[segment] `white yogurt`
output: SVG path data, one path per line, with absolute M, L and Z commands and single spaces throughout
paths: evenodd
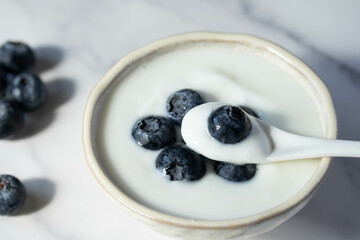
M 321 127 L 317 112 L 310 98 L 303 88 L 287 73 L 258 56 L 226 43 L 213 43 L 175 48 L 169 52 L 156 54 L 150 59 L 145 60 L 129 72 L 111 91 L 104 104 L 97 140 L 100 154 L 105 170 L 119 188 L 136 201 L 158 211 L 178 216 L 194 219 L 217 220 L 230 219 L 255 214 L 277 206 L 290 198 L 306 184 L 316 170 L 319 164 L 319 160 L 305 160 L 293 162 L 259 165 L 255 177 L 248 182 L 238 183 L 229 182 L 216 175 L 212 167 L 208 164 L 205 176 L 198 181 L 190 182 L 184 181 L 170 182 L 155 169 L 155 160 L 160 151 L 146 150 L 137 145 L 131 135 L 131 129 L 136 120 L 146 115 L 153 114 L 166 116 L 165 104 L 169 95 L 180 89 L 189 88 L 196 90 L 208 101 L 218 101 L 236 105 L 242 104 L 252 108 L 266 121 L 280 128 L 299 134 L 321 137 Z

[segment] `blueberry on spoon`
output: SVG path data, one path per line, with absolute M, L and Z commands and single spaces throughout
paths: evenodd
M 208 130 L 211 136 L 222 143 L 231 144 L 239 142 L 244 139 L 250 134 L 252 127 L 250 119 L 248 117 L 239 107 L 226 105 L 219 108 L 212 112 L 208 119 Z
M 248 114 L 257 118 L 259 118 L 258 114 L 251 108 L 243 105 L 240 105 L 239 107 Z

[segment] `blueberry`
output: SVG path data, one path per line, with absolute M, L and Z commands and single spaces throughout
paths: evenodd
M 0 64 L 10 71 L 19 73 L 25 71 L 29 70 L 34 66 L 35 62 L 35 55 L 32 49 L 27 45 L 25 43 L 19 42 L 8 41 L 0 47 Z
M 231 106 L 222 106 L 211 113 L 208 119 L 208 129 L 211 136 L 222 143 L 229 144 L 237 143 L 244 139 L 250 134 L 252 127 L 251 121 L 248 117 L 239 107 Z
M 230 163 L 224 162 L 216 162 L 215 165 L 215 170 L 216 174 L 227 180 L 236 182 L 240 182 L 247 181 L 254 177 L 256 173 L 257 169 L 256 165 L 254 164 L 250 164 L 238 165 Z
M 12 81 L 16 75 L 16 73 L 14 73 L 10 72 L 0 65 L 0 98 L 4 98 L 6 94 L 6 88 Z
M 192 181 L 200 179 L 205 174 L 206 168 L 204 161 L 198 154 L 187 147 L 183 144 L 174 144 L 176 145 L 169 146 L 163 149 L 158 156 L 156 160 L 156 168 L 162 172 L 164 176 L 168 176 L 171 181 L 187 180 Z
M 174 126 L 172 122 L 168 119 L 164 117 L 158 116 L 148 116 L 137 121 L 133 127 L 132 131 L 132 135 L 139 145 L 145 148 L 153 150 L 158 150 L 172 144 L 176 142 L 176 131 Z
M 0 175 L 0 215 L 10 215 L 14 214 L 19 210 L 20 210 L 23 205 L 25 201 L 25 195 L 26 195 L 24 186 L 23 185 L 17 178 L 10 175 Z
M 5 94 L 6 84 L 7 86 L 7 80 L 6 73 L 2 67 L 0 65 L 0 98 L 3 98 Z
M 0 99 L 0 139 L 5 138 L 12 135 L 13 134 L 23 126 L 24 120 L 24 114 L 22 110 L 16 105 L 18 104 L 8 101 L 9 100 Z
M 204 103 L 204 102 L 201 96 L 196 91 L 189 89 L 183 89 L 174 93 L 168 98 L 166 106 L 167 111 L 170 118 L 172 120 L 176 123 L 180 125 L 181 125 L 182 120 L 186 113 L 191 109 L 195 107 Z
M 252 109 L 249 107 L 242 105 L 239 106 L 239 107 L 248 114 L 257 118 L 259 118 L 258 114 Z
M 32 111 L 40 107 L 43 103 L 46 97 L 46 90 L 45 86 L 38 76 L 34 74 L 28 73 L 21 73 L 13 78 L 9 83 L 6 92 L 6 97 L 11 100 L 18 103 L 21 108 L 26 111 Z
M 16 76 L 18 75 L 15 73 L 10 72 L 6 72 L 5 76 L 6 74 L 6 81 L 7 85 L 10 85 L 15 77 Z

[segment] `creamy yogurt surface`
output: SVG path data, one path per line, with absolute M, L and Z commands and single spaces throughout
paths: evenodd
M 317 137 L 321 137 L 321 126 L 317 111 L 309 96 L 301 85 L 288 73 L 256 54 L 240 49 L 236 46 L 224 43 L 210 44 L 194 44 L 176 48 L 166 52 L 160 52 L 138 64 L 112 88 L 104 103 L 98 131 L 97 146 L 104 169 L 118 187 L 125 193 L 136 201 L 152 209 L 176 216 L 205 220 L 223 220 L 247 216 L 268 210 L 286 201 L 299 191 L 310 179 L 319 165 L 319 160 L 313 159 L 262 165 L 258 165 L 255 177 L 246 182 L 238 183 L 228 181 L 215 174 L 211 163 L 207 163 L 207 170 L 203 178 L 192 182 L 185 181 L 171 182 L 155 169 L 155 160 L 160 152 L 143 149 L 132 139 L 131 130 L 134 124 L 138 119 L 147 115 L 158 115 L 167 116 L 165 107 L 167 98 L 174 92 L 184 88 L 190 88 L 199 92 L 206 102 L 224 102 L 235 105 L 246 105 L 254 109 L 264 121 L 283 129 L 299 134 Z

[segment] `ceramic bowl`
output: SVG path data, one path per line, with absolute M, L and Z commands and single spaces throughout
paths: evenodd
M 125 56 L 113 66 L 97 84 L 89 95 L 83 120 L 83 145 L 88 165 L 93 175 L 104 191 L 129 214 L 159 232 L 176 238 L 187 239 L 239 239 L 263 233 L 281 224 L 303 208 L 310 199 L 323 179 L 329 167 L 330 158 L 322 158 L 316 171 L 307 184 L 291 198 L 276 207 L 257 214 L 232 220 L 216 221 L 194 220 L 172 216 L 156 211 L 136 202 L 119 189 L 111 180 L 102 166 L 96 144 L 97 133 L 100 111 L 105 100 L 112 87 L 132 68 L 148 57 L 163 53 L 187 44 L 215 44 L 223 42 L 233 44 L 246 49 L 269 61 L 284 70 L 291 73 L 295 80 L 299 82 L 310 95 L 317 109 L 322 128 L 323 138 L 336 138 L 336 118 L 330 94 L 322 81 L 312 70 L 296 57 L 281 47 L 264 39 L 247 35 L 200 32 L 177 35 L 159 40 L 143 47 Z

